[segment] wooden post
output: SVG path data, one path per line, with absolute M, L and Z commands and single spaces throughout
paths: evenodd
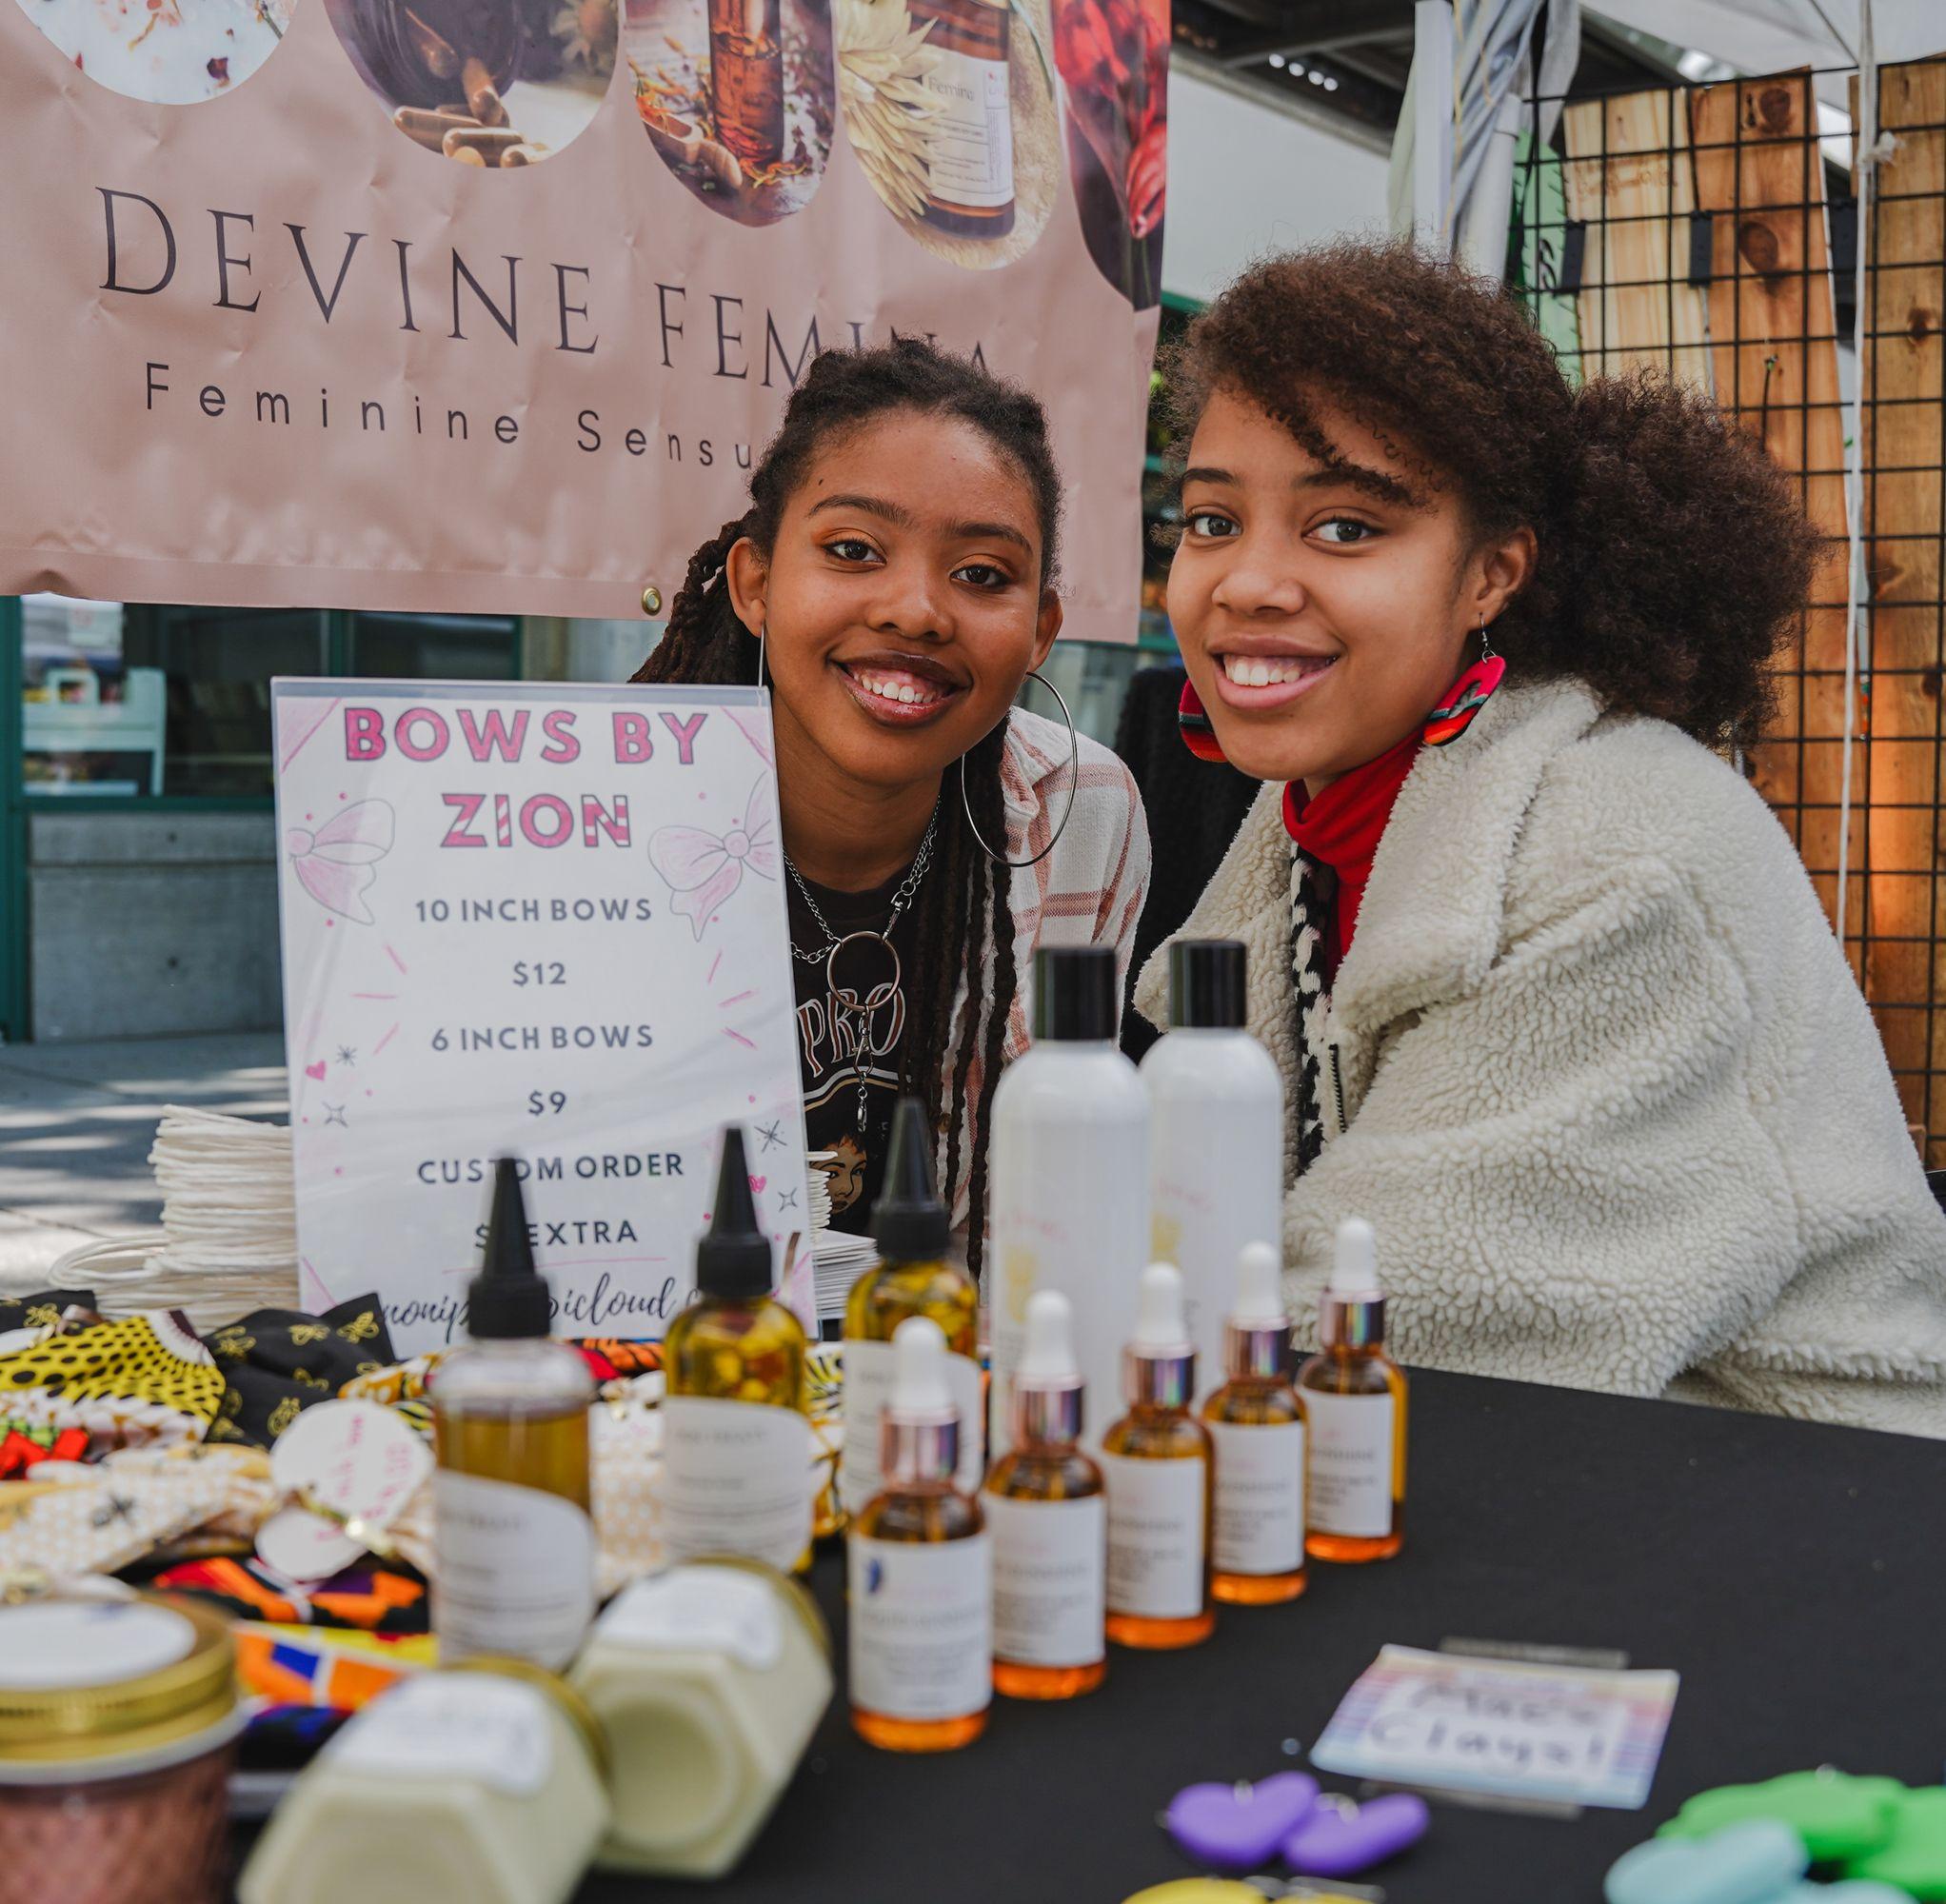
M 1844 706 L 1844 641 L 1848 564 L 1844 483 L 1845 438 L 1838 382 L 1822 164 L 1810 75 L 1794 73 L 1701 89 L 1691 96 L 1691 127 L 1697 203 L 1713 215 L 1709 322 L 1717 401 L 1762 442 L 1776 463 L 1797 479 L 1807 514 L 1828 540 L 1800 625 L 1776 663 L 1779 710 L 1768 732 L 1745 739 L 1756 783 L 1797 842 L 1828 913 L 1835 918 Z M 1861 920 L 1865 833 L 1860 798 L 1853 827 L 1851 921 Z M 1847 950 L 1857 971 L 1861 952 L 1856 929 Z
M 1705 296 L 1689 279 L 1690 223 L 1695 205 L 1688 120 L 1681 90 L 1658 89 L 1569 106 L 1562 116 L 1568 161 L 1564 169 L 1570 215 L 1586 225 L 1580 292 L 1580 342 L 1584 376 L 1618 374 L 1639 366 L 1710 388 Z
M 1946 61 L 1934 60 L 1882 69 L 1878 123 L 1897 143 L 1877 169 L 1868 231 L 1867 339 L 1861 370 L 1865 399 L 1865 528 L 1872 609 L 1869 866 L 1865 981 L 1909 1118 L 1924 1123 L 1928 1164 L 1946 1165 L 1946 1028 L 1937 1012 L 1946 992 L 1946 908 L 1942 906 L 1940 798 L 1942 664 L 1946 664 L 1946 624 L 1942 624 L 1942 460 L 1946 460 L 1946 406 L 1942 406 L 1941 325 L 1946 300 Z

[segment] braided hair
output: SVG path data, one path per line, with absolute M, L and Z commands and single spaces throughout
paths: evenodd
M 730 550 L 744 537 L 768 557 L 787 505 L 817 454 L 838 438 L 896 413 L 934 416 L 970 424 L 1019 468 L 1034 495 L 1042 542 L 1042 585 L 1051 585 L 1056 569 L 1061 493 L 1042 408 L 1034 397 L 963 358 L 905 338 L 885 347 L 819 355 L 788 401 L 781 427 L 751 473 L 749 509 L 694 553 L 669 612 L 665 637 L 633 677 L 636 683 L 747 684 L 757 680 L 759 644 L 736 614 L 725 571 Z M 941 800 L 932 870 L 914 899 L 912 943 L 937 955 L 914 980 L 898 1084 L 943 1115 L 947 1196 L 970 1149 L 968 1268 L 977 1279 L 983 1267 L 991 1100 L 1002 1069 L 1003 1039 L 1018 988 L 1009 882 L 978 843 L 963 806 L 970 806 L 980 836 L 999 843 L 1007 838 L 1002 774 L 1007 726 L 1004 720 L 965 754 L 965 803 Z M 966 1101 L 975 1055 L 982 1061 L 978 1102 Z M 967 1002 L 956 1042 L 952 1023 L 963 988 Z M 983 960 L 990 947 L 994 970 L 990 991 L 984 983 Z

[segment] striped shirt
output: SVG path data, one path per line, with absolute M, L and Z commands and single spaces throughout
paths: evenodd
M 1067 727 L 1018 707 L 1012 710 L 1001 774 L 1010 861 L 1039 855 L 1061 827 L 1055 849 L 1032 866 L 1017 866 L 1009 876 L 1017 988 L 1003 1043 L 1003 1061 L 1009 1063 L 1030 1045 L 1031 976 L 1034 954 L 1042 946 L 1108 945 L 1116 951 L 1124 995 L 1133 942 L 1150 880 L 1150 845 L 1146 820 L 1133 777 L 1114 752 L 1084 736 L 1079 737 L 1079 769 L 1069 814 L 1070 747 Z M 976 1050 L 965 1094 L 969 1119 L 950 1203 L 956 1229 L 969 1220 L 972 1158 L 983 1136 L 972 1126 L 984 1078 L 981 1053 Z M 946 1049 L 956 1051 L 969 998 L 963 985 Z M 991 946 L 985 952 L 983 989 L 990 996 L 996 975 Z

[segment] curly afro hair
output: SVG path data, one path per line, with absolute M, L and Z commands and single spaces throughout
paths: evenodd
M 1820 544 L 1784 473 L 1704 395 L 1648 373 L 1598 379 L 1574 390 L 1522 306 L 1495 284 L 1399 242 L 1344 241 L 1262 260 L 1239 278 L 1193 323 L 1168 366 L 1180 442 L 1186 443 L 1210 394 L 1220 389 L 1261 407 L 1325 466 L 1341 461 L 1325 422 L 1332 411 L 1353 418 L 1394 449 L 1405 500 L 1456 493 L 1477 544 L 1530 526 L 1539 548 L 1532 578 L 1494 627 L 1494 643 L 1524 679 L 1577 676 L 1610 708 L 1665 719 L 1705 743 L 1754 739 L 1771 708 L 1770 661 L 1808 595 Z

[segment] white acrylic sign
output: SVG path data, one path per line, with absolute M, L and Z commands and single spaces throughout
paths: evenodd
M 710 1212 L 722 1128 L 743 1125 L 759 1215 L 776 1240 L 784 1295 L 808 1319 L 813 1312 L 804 1129 L 768 699 L 758 689 L 288 680 L 273 683 L 284 970 L 302 1299 L 317 1309 L 375 1287 L 402 1355 L 441 1346 L 464 1334 L 466 1283 L 479 1263 L 495 1156 L 519 1157 L 537 1260 L 553 1286 L 556 1334 L 660 1338 L 693 1289 L 693 1245 Z

